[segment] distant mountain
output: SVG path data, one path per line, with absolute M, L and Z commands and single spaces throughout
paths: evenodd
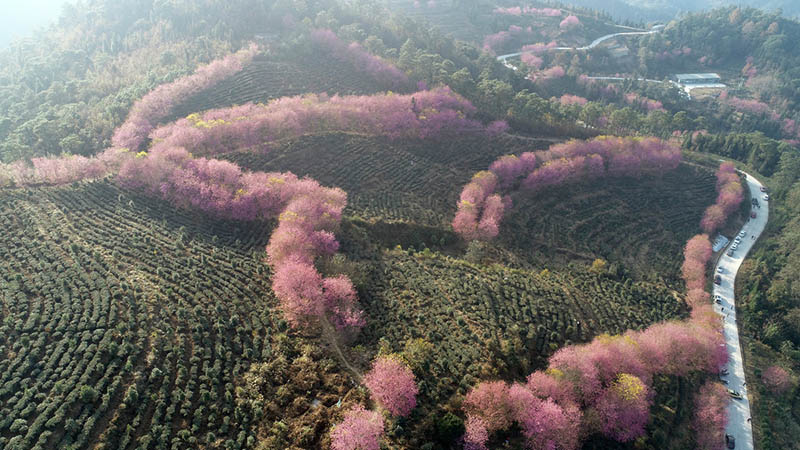
M 683 12 L 692 12 L 701 10 L 734 5 L 753 7 L 768 11 L 781 10 L 786 17 L 800 17 L 800 3 L 796 0 L 569 0 L 568 3 L 580 6 L 606 11 L 614 17 L 621 20 L 644 21 L 671 20 Z

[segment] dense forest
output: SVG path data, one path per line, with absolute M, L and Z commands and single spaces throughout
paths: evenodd
M 722 448 L 729 396 L 718 376 L 729 359 L 710 293 L 713 235 L 734 235 L 751 215 L 743 169 L 765 182 L 772 196 L 768 227 L 735 283 L 756 446 L 766 449 L 792 446 L 799 431 L 800 301 L 797 291 L 800 174 L 797 52 L 800 24 L 777 13 L 731 7 L 687 15 L 657 30 L 613 25 L 613 13 L 549 2 L 497 5 L 471 0 L 448 2 L 223 1 L 83 0 L 66 7 L 57 24 L 0 52 L 0 220 L 6 229 L 0 249 L 0 445 L 4 448 L 446 449 L 527 448 Z M 728 87 L 704 96 L 688 96 L 666 78 L 683 71 L 719 71 Z M 589 50 L 577 50 L 602 35 L 632 29 L 640 34 Z

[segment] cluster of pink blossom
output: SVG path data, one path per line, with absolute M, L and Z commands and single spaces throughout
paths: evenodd
M 133 154 L 123 149 L 117 149 L 111 148 L 104 151 L 93 157 L 86 157 L 78 155 L 68 155 L 56 157 L 44 157 L 32 158 L 30 165 L 23 161 L 18 161 L 8 164 L 0 163 L 0 187 L 19 186 L 52 185 L 62 185 L 81 180 L 101 178 L 115 173 L 126 160 L 131 158 Z
M 581 106 L 585 105 L 589 102 L 586 98 L 578 96 L 568 94 L 564 94 L 559 98 L 559 102 L 563 105 L 577 105 Z
M 718 450 L 722 448 L 724 443 L 724 431 L 728 421 L 727 408 L 730 401 L 726 388 L 718 382 L 707 382 L 700 388 L 695 401 L 695 413 L 693 418 L 692 427 L 696 434 L 696 440 L 699 450 Z
M 409 86 L 409 80 L 406 74 L 392 64 L 381 58 L 371 54 L 356 42 L 348 44 L 340 39 L 333 31 L 325 29 L 311 31 L 311 40 L 313 44 L 340 60 L 352 64 L 361 71 L 365 72 L 383 86 L 390 89 L 402 89 Z
M 372 369 L 364 376 L 363 383 L 369 390 L 373 401 L 393 415 L 403 417 L 407 416 L 416 405 L 416 397 L 418 390 L 413 373 L 405 364 L 391 357 L 381 356 L 374 361 Z M 331 450 L 378 450 L 380 446 L 380 439 L 384 430 L 382 415 L 377 411 L 367 411 L 359 405 L 349 411 L 345 416 L 345 420 L 334 427 L 331 433 Z
M 789 118 L 785 118 L 782 122 L 782 130 L 784 134 L 789 137 L 800 137 L 800 127 L 797 122 L 793 119 Z
M 551 80 L 558 79 L 564 77 L 566 73 L 565 69 L 561 66 L 555 66 L 550 68 L 540 71 L 531 72 L 528 77 L 530 80 L 538 82 L 545 82 Z
M 705 233 L 710 235 L 724 224 L 730 214 L 738 208 L 743 199 L 744 191 L 739 177 L 736 171 L 734 164 L 730 162 L 726 162 L 721 164 L 717 172 L 717 186 L 718 196 L 715 204 L 707 208 L 701 221 L 701 226 Z
M 792 376 L 790 374 L 787 370 L 781 367 L 772 365 L 762 372 L 761 379 L 768 390 L 775 394 L 781 395 L 786 393 L 792 388 L 793 384 Z
M 526 65 L 533 70 L 537 70 L 541 68 L 544 62 L 544 60 L 540 57 L 539 57 L 532 53 L 521 53 L 521 61 Z
M 597 83 L 597 80 L 591 78 L 590 79 L 588 75 L 582 74 L 577 77 L 576 82 L 577 84 L 581 86 L 588 87 L 593 85 Z
M 493 13 L 497 14 L 518 16 L 525 15 L 535 15 L 549 17 L 560 17 L 562 13 L 561 9 L 547 8 L 538 8 L 527 6 L 522 7 L 518 6 L 514 7 L 498 7 L 493 10 Z
M 684 262 L 682 266 L 682 275 L 686 284 L 687 292 L 687 303 L 693 308 L 701 305 L 708 304 L 709 294 L 705 291 L 706 277 L 706 266 L 712 254 L 712 246 L 707 234 L 693 236 L 687 243 L 684 250 Z
M 579 442 L 578 434 L 580 429 L 581 413 L 577 405 L 565 397 L 558 403 L 551 398 L 538 392 L 528 384 L 516 383 L 509 385 L 501 381 L 480 383 L 467 394 L 463 407 L 467 413 L 465 441 L 465 448 L 473 450 L 485 450 L 489 435 L 496 431 L 508 429 L 512 423 L 518 423 L 526 439 L 527 448 L 538 449 L 558 448 L 567 449 L 576 449 Z
M 541 43 L 529 44 L 522 47 L 521 51 L 523 54 L 526 53 L 538 54 L 546 52 L 554 48 L 558 47 L 558 44 L 554 41 L 549 42 L 551 43 L 545 44 Z
M 621 336 L 601 335 L 588 344 L 568 346 L 555 353 L 549 360 L 549 369 L 531 374 L 525 384 L 516 383 L 510 386 L 501 381 L 480 383 L 467 394 L 464 404 L 467 419 L 466 448 L 483 449 L 492 432 L 508 429 L 516 421 L 528 441 L 528 448 L 539 449 L 555 448 L 572 449 L 579 447 L 581 437 L 597 432 L 621 442 L 629 442 L 644 434 L 653 397 L 651 386 L 655 374 L 683 376 L 695 372 L 717 373 L 728 359 L 718 321 L 693 320 L 685 322 L 667 322 L 654 325 L 643 331 L 630 331 Z M 581 417 L 593 417 L 583 422 Z
M 413 373 L 405 364 L 393 358 L 387 357 L 379 357 L 374 361 L 372 369 L 364 377 L 363 383 L 369 389 L 372 399 L 379 405 L 387 410 L 393 415 L 403 417 L 407 416 L 416 405 L 416 397 L 418 390 Z
M 331 450 L 380 450 L 380 440 L 384 432 L 384 424 L 382 416 L 378 412 L 372 411 L 368 411 L 359 405 L 348 411 L 345 415 L 344 421 L 336 425 L 331 432 Z
M 587 141 L 572 141 L 551 146 L 549 150 L 535 153 L 524 153 L 519 156 L 505 156 L 492 163 L 489 170 L 477 173 L 462 191 L 453 225 L 454 230 L 466 240 L 488 240 L 498 235 L 498 227 L 505 210 L 511 208 L 511 199 L 502 193 L 511 193 L 522 188 L 528 193 L 561 183 L 594 178 L 608 174 L 614 176 L 633 176 L 648 172 L 661 172 L 674 169 L 680 163 L 681 155 L 677 147 L 667 142 L 653 138 L 634 138 L 600 137 Z
M 542 67 L 544 60 L 540 57 L 538 55 L 558 46 L 554 41 L 547 44 L 543 44 L 541 43 L 525 45 L 521 51 L 521 61 L 534 71 L 538 71 Z
M 313 266 L 315 258 L 337 252 L 338 244 L 332 232 L 338 226 L 342 211 L 346 204 L 346 195 L 341 189 L 325 188 L 311 179 L 299 179 L 291 173 L 244 172 L 235 164 L 219 160 L 192 157 L 183 147 L 159 147 L 125 162 L 119 172 L 118 182 L 124 186 L 145 191 L 163 198 L 180 207 L 194 208 L 216 217 L 240 220 L 261 220 L 279 217 L 279 225 L 273 234 L 267 247 L 268 260 L 274 270 L 273 289 L 280 302 L 287 319 L 294 326 L 303 326 L 320 319 L 331 320 L 338 329 L 359 328 L 365 323 L 358 307 L 355 290 L 349 279 L 344 276 L 323 278 Z
M 586 75 L 580 74 L 576 80 L 577 84 L 586 88 L 586 92 L 593 97 L 601 97 L 601 98 L 616 102 L 621 92 L 620 88 L 617 84 L 602 82 L 599 80 L 590 78 Z M 621 74 L 615 74 L 615 76 L 624 77 L 627 75 Z M 605 127 L 605 123 L 601 125 L 595 124 L 601 128 Z M 603 116 L 603 120 L 607 123 L 607 118 Z
M 742 69 L 741 73 L 749 79 L 755 77 L 758 73 L 758 71 L 754 64 L 753 65 L 754 60 L 752 56 L 748 56 L 746 60 L 746 64 Z
M 487 240 L 495 237 L 498 233 L 499 224 L 506 206 L 501 196 L 494 193 L 499 177 L 491 171 L 482 171 L 475 174 L 470 182 L 464 188 L 460 196 L 458 210 L 453 221 L 453 227 L 464 239 L 471 240 L 477 239 L 482 240 Z
M 499 49 L 513 38 L 522 39 L 528 39 L 533 37 L 535 33 L 531 25 L 525 28 L 515 25 L 510 25 L 507 31 L 501 31 L 497 33 L 491 34 L 484 37 L 483 46 L 484 50 L 491 53 Z
M 698 63 L 703 66 L 709 67 L 714 65 L 715 64 L 715 60 L 707 56 L 703 56 L 699 58 L 698 59 Z
M 495 124 L 487 130 L 481 123 L 467 117 L 476 111 L 469 101 L 454 93 L 447 86 L 406 95 L 386 94 L 367 96 L 328 96 L 324 94 L 280 98 L 265 105 L 248 104 L 194 114 L 154 130 L 151 136 L 154 142 L 153 148 L 183 147 L 192 149 L 192 153 L 204 156 L 263 146 L 277 140 L 306 134 L 333 131 L 344 131 L 375 135 L 386 135 L 392 138 L 423 138 L 462 133 L 495 133 L 502 124 Z
M 559 25 L 560 29 L 565 30 L 569 30 L 577 27 L 581 25 L 580 21 L 577 17 L 573 15 L 568 15 L 565 19 L 561 21 Z
M 629 93 L 624 96 L 626 103 L 636 106 L 641 109 L 649 112 L 652 111 L 665 111 L 662 102 L 655 100 L 647 98 L 635 93 Z
M 675 59 L 681 57 L 688 56 L 692 53 L 692 49 L 688 47 L 684 47 L 682 48 L 677 48 L 670 51 L 666 50 L 662 52 L 655 55 L 655 58 L 660 61 L 669 60 Z
M 222 59 L 216 60 L 207 65 L 199 67 L 194 74 L 181 78 L 173 82 L 159 86 L 134 103 L 127 119 L 115 132 L 112 138 L 112 145 L 117 148 L 125 148 L 135 151 L 140 148 L 155 125 L 169 115 L 175 105 L 194 94 L 206 89 L 240 71 L 248 64 L 259 51 L 254 43 L 249 47 Z
M 726 95 L 721 95 L 719 99 L 725 100 L 726 103 L 738 111 L 756 114 L 766 114 L 771 111 L 770 107 L 766 103 L 753 99 L 743 99 Z

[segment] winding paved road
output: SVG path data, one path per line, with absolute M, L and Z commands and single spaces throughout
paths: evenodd
M 728 407 L 729 421 L 725 432 L 735 437 L 736 449 L 754 450 L 751 422 L 747 419 L 751 418 L 750 405 L 745 380 L 744 365 L 737 326 L 734 296 L 734 283 L 737 272 L 747 254 L 765 228 L 768 218 L 768 202 L 763 199 L 764 195 L 760 190 L 763 185 L 748 173 L 746 180 L 752 197 L 758 198 L 761 208 L 752 207 L 751 211 L 756 213 L 758 217 L 749 219 L 741 229 L 746 232 L 733 256 L 728 256 L 724 252 L 717 264 L 717 268 L 722 267 L 721 285 L 714 285 L 713 294 L 721 296 L 721 304 L 715 304 L 714 309 L 723 317 L 725 341 L 729 357 L 727 368 L 729 374 L 720 378 L 727 380 L 729 389 L 740 392 L 742 400 L 731 399 Z
M 645 35 L 658 33 L 662 30 L 660 28 L 648 31 L 612 33 L 598 38 L 593 41 L 588 45 L 583 47 L 556 47 L 548 48 L 547 51 L 562 50 L 560 51 L 569 50 L 582 51 L 591 50 L 606 40 L 619 36 L 638 35 Z M 523 53 L 521 52 L 512 53 L 498 56 L 497 60 L 501 62 L 505 65 L 508 58 L 519 56 Z

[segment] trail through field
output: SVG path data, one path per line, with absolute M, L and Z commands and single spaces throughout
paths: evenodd
M 340 348 L 338 340 L 338 334 L 331 323 L 325 318 L 321 320 L 323 332 L 323 335 L 333 348 L 340 361 L 351 374 L 357 383 L 361 384 L 363 376 L 356 368 L 351 365 Z
M 721 276 L 721 284 L 714 286 L 713 294 L 721 297 L 721 303 L 713 305 L 716 312 L 722 316 L 726 346 L 729 357 L 727 368 L 729 374 L 723 377 L 727 382 L 728 389 L 738 392 L 742 396 L 741 400 L 731 398 L 728 409 L 729 420 L 725 433 L 734 436 L 737 449 L 750 450 L 754 449 L 751 422 L 750 401 L 745 381 L 744 363 L 739 339 L 734 296 L 735 276 L 745 257 L 765 228 L 768 218 L 768 203 L 761 192 L 762 184 L 752 176 L 747 174 L 747 181 L 751 195 L 764 205 L 763 209 L 752 205 L 751 212 L 756 212 L 756 217 L 748 220 L 741 229 L 746 233 L 731 257 L 727 255 L 727 249 L 723 249 L 726 253 L 721 256 L 716 265 L 715 274 Z M 717 268 L 723 268 L 721 273 L 716 272 Z

